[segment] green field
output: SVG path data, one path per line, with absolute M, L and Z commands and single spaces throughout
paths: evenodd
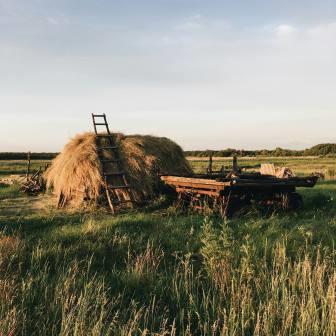
M 323 181 L 315 189 L 301 190 L 305 203 L 304 208 L 294 213 L 276 213 L 266 217 L 253 208 L 247 216 L 226 221 L 214 215 L 207 216 L 193 213 L 179 212 L 163 197 L 146 207 L 112 216 L 105 210 L 89 212 L 66 212 L 54 209 L 51 196 L 27 197 L 20 194 L 18 186 L 0 185 L 0 335 L 334 335 L 336 328 L 336 181 Z M 0 163 L 0 176 L 20 170 L 24 167 Z M 324 161 L 315 164 L 331 168 L 334 163 Z M 298 167 L 308 166 L 308 163 L 294 161 Z
M 23 160 L 0 160 L 0 177 L 3 176 L 14 174 L 26 174 L 27 170 L 27 161 Z M 31 163 L 31 172 L 38 170 L 41 167 L 45 168 L 45 165 L 50 163 L 51 161 L 47 160 L 41 161 L 43 160 L 32 160 Z
M 299 175 L 310 174 L 313 172 L 321 172 L 325 174 L 327 179 L 336 179 L 336 157 L 274 157 L 270 158 L 266 157 L 244 157 L 242 158 L 238 158 L 238 164 L 242 166 L 249 166 L 253 168 L 247 170 L 257 170 L 257 166 L 263 163 L 273 163 L 277 166 L 287 166 Z M 27 167 L 27 161 L 23 160 L 0 160 L 0 176 L 11 174 L 25 174 Z M 195 172 L 199 173 L 203 173 L 206 171 L 208 164 L 208 158 L 188 157 Z M 215 158 L 213 160 L 213 169 L 218 170 L 223 166 L 227 168 L 232 167 L 232 158 Z M 43 167 L 52 161 L 46 160 L 33 160 L 31 168 L 32 171 L 36 170 L 41 166 Z
M 298 175 L 308 175 L 314 172 L 319 172 L 324 173 L 327 179 L 336 179 L 336 158 L 320 157 L 274 157 L 270 158 L 264 157 L 254 157 L 248 158 L 244 157 L 242 158 L 238 158 L 238 164 L 242 166 L 253 167 L 246 170 L 257 170 L 258 168 L 254 167 L 264 163 L 273 163 L 277 166 L 282 167 L 288 167 Z M 189 159 L 195 172 L 200 173 L 204 173 L 208 166 L 208 158 L 189 157 Z M 213 170 L 219 170 L 222 166 L 227 167 L 232 167 L 232 158 L 213 158 Z

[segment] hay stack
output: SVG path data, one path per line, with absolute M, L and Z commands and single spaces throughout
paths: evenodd
M 60 206 L 71 205 L 75 207 L 81 206 L 87 201 L 99 202 L 102 197 L 103 185 L 103 181 L 100 163 L 97 151 L 96 136 L 92 133 L 86 133 L 77 136 L 68 143 L 63 150 L 53 161 L 51 166 L 45 174 L 48 188 L 52 187 L 55 195 L 61 200 Z M 122 159 L 123 171 L 126 172 L 128 180 L 134 192 L 135 200 L 141 202 L 154 196 L 157 192 L 157 176 L 158 170 L 161 174 L 192 175 L 192 169 L 187 161 L 181 148 L 169 139 L 151 136 L 145 136 L 137 135 L 125 136 L 121 134 L 115 134 L 115 141 L 119 146 Z

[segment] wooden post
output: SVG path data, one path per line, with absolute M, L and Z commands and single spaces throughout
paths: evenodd
M 208 165 L 207 172 L 209 175 L 212 175 L 213 169 L 213 153 L 211 153 L 209 157 L 209 161 Z
M 233 158 L 233 172 L 238 172 L 238 164 L 237 155 L 234 155 Z
M 27 154 L 27 167 L 26 176 L 26 180 L 28 180 L 30 172 L 31 162 L 31 153 L 30 150 Z

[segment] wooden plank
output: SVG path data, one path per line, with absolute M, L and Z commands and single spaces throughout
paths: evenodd
M 277 187 L 281 186 L 286 187 L 292 186 L 297 187 L 311 187 L 315 185 L 317 181 L 317 179 L 313 177 L 312 178 L 308 178 L 274 179 L 267 179 L 263 180 L 255 179 L 236 179 L 232 181 L 232 185 L 235 186 L 252 186 L 269 188 L 272 187 Z
M 183 177 L 169 176 L 161 176 L 161 180 L 168 183 L 176 183 L 180 184 L 182 183 L 183 185 L 190 184 L 197 185 L 195 184 L 205 185 L 211 187 L 221 187 L 230 186 L 232 182 L 222 182 L 210 179 L 190 178 Z
M 218 191 L 204 190 L 200 189 L 194 190 L 196 189 L 189 188 L 177 187 L 176 190 L 176 192 L 181 193 L 187 193 L 198 194 L 210 196 L 214 197 L 218 197 L 220 196 L 220 192 Z
M 221 191 L 225 189 L 225 186 L 219 186 L 206 184 L 187 182 L 167 182 L 167 184 L 177 187 L 185 187 L 191 189 L 195 189 L 199 190 L 200 189 L 217 191 Z

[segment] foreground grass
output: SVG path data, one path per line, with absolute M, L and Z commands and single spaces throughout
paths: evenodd
M 11 198 L 13 198 L 19 196 L 19 191 L 20 187 L 17 185 L 16 184 L 12 185 L 8 185 L 0 183 L 0 200 Z
M 55 212 L 51 215 L 33 214 L 26 216 L 0 217 L 0 329 L 4 335 L 279 335 L 334 335 L 336 327 L 336 251 L 334 247 L 336 234 L 336 182 L 326 182 L 314 190 L 304 191 L 306 208 L 298 213 L 274 215 L 266 218 L 253 212 L 247 217 L 224 222 L 220 218 L 178 213 L 157 203 L 148 209 L 114 217 L 102 212 L 89 214 Z

